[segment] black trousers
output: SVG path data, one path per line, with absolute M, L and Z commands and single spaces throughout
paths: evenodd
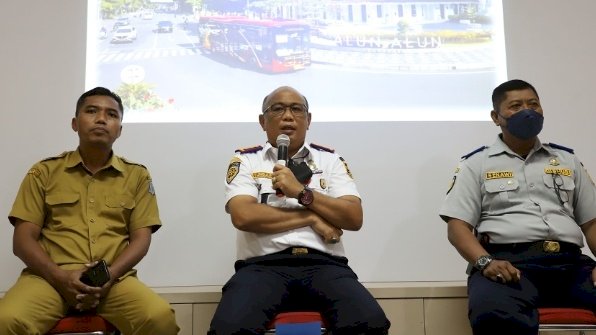
M 474 335 L 512 334 L 521 335 L 538 335 L 538 307 L 572 307 L 596 310 L 596 291 L 591 275 L 595 262 L 589 257 L 582 254 L 579 248 L 557 253 L 547 253 L 535 248 L 523 250 L 512 245 L 511 249 L 505 248 L 498 248 L 494 250 L 487 249 L 495 259 L 508 260 L 521 271 L 521 279 L 519 283 L 500 284 L 485 277 L 478 271 L 472 272 L 468 279 L 469 317 Z
M 347 264 L 347 259 L 320 254 L 296 255 L 279 253 L 236 262 L 236 272 L 224 286 L 222 298 L 211 322 L 210 334 L 224 335 L 239 334 L 262 334 L 266 329 L 268 324 L 279 312 L 300 310 L 309 311 L 319 311 L 327 321 L 332 334 L 387 334 L 390 324 L 379 304 L 363 285 L 358 282 L 356 275 Z

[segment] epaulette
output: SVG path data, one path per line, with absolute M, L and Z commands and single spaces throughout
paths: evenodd
M 118 157 L 125 163 L 131 165 L 135 165 L 140 166 L 146 169 L 146 167 L 142 164 L 131 161 L 123 157 Z
M 461 156 L 461 159 L 467 159 L 475 154 L 484 150 L 488 148 L 487 146 L 482 146 L 465 155 Z
M 263 147 L 259 145 L 259 146 L 250 147 L 246 148 L 236 149 L 235 152 L 238 153 L 242 154 L 255 153 L 263 149 Z
M 311 143 L 310 144 L 311 147 L 320 151 L 324 151 L 332 153 L 336 152 L 335 151 L 334 149 L 328 148 L 317 144 Z
M 67 151 L 64 152 L 58 155 L 49 157 L 46 158 L 41 160 L 43 163 L 43 161 L 47 161 L 61 158 L 65 157 L 68 153 Z
M 545 144 L 553 148 L 563 150 L 568 152 L 572 154 L 574 154 L 574 149 L 573 149 L 566 147 L 553 143 L 547 143 Z

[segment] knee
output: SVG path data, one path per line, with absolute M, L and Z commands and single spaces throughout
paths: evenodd
M 227 317 L 221 318 L 215 315 L 211 322 L 209 335 L 228 335 L 235 334 L 233 335 L 246 334 L 255 334 L 264 333 L 266 330 L 264 326 L 259 324 L 255 319 L 245 315 L 244 316 L 236 314 L 233 318 Z
M 336 334 L 341 334 L 352 335 L 356 334 L 379 335 L 387 334 L 390 327 L 390 322 L 382 310 L 371 309 L 367 311 L 362 311 L 360 314 L 359 320 L 343 325 L 338 324 L 336 329 L 331 333 Z
M 151 329 L 154 331 L 160 330 L 156 333 L 163 334 L 178 334 L 179 329 L 176 323 L 175 314 L 172 308 L 167 302 L 164 302 L 159 304 L 153 304 L 147 307 L 145 311 L 145 322 L 146 328 Z
M 8 308 L 4 305 L 0 303 L 0 334 L 26 334 L 29 330 L 23 321 L 20 321 L 15 311 Z
M 505 333 L 526 334 L 535 334 L 538 330 L 538 320 L 536 315 L 531 310 L 526 313 L 518 309 L 514 310 L 509 306 L 497 303 L 493 303 L 489 305 L 478 306 L 475 308 L 470 308 L 469 315 L 470 323 L 475 334 L 501 334 Z

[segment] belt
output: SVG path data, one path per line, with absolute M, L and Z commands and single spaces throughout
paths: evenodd
M 482 244 L 489 253 L 503 251 L 517 252 L 528 251 L 537 251 L 551 254 L 554 253 L 567 253 L 565 252 L 577 253 L 581 252 L 580 247 L 573 243 L 558 241 L 547 240 L 543 241 L 527 242 L 522 243 L 500 244 Z
M 304 247 L 291 247 L 286 249 L 279 252 L 277 253 L 280 254 L 288 254 L 296 256 L 312 254 L 327 256 L 332 256 L 332 255 L 316 249 Z

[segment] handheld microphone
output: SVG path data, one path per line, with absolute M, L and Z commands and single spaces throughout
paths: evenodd
M 288 135 L 284 134 L 279 134 L 276 140 L 277 150 L 278 148 L 277 164 L 287 166 L 288 158 L 288 147 L 290 143 L 290 140 Z M 276 195 L 281 196 L 285 195 L 284 194 L 281 190 L 282 189 L 276 189 Z
M 278 151 L 278 157 L 277 155 L 278 160 L 277 163 L 281 165 L 287 166 L 288 158 L 288 148 L 290 143 L 290 139 L 288 135 L 284 134 L 279 134 L 276 140 L 276 143 Z

